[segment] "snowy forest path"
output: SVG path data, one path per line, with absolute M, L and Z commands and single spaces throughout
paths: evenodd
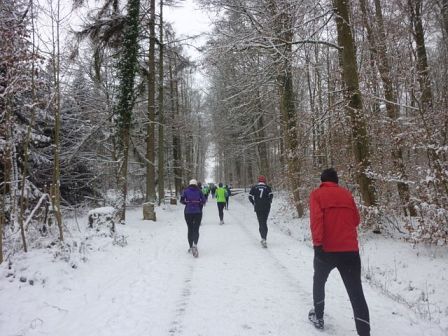
M 199 243 L 199 260 L 192 259 L 194 266 L 194 272 L 183 293 L 188 292 L 188 304 L 180 303 L 184 309 L 181 319 L 175 321 L 176 328 L 172 335 L 299 335 L 299 330 L 306 328 L 310 330 L 308 335 L 321 334 L 313 330 L 306 319 L 297 319 L 298 314 L 306 317 L 308 306 L 301 308 L 297 306 L 310 294 L 305 294 L 298 289 L 295 279 L 287 273 L 269 251 L 261 247 L 258 236 L 258 225 L 251 208 L 238 202 L 232 202 L 230 210 L 224 212 L 225 225 L 219 225 L 218 211 L 215 200 L 211 199 L 205 208 Z M 294 244 L 292 239 L 288 244 Z
M 263 249 L 259 243 L 258 223 L 252 207 L 244 195 L 231 198 L 230 210 L 224 212 L 224 225 L 219 225 L 218 211 L 215 200 L 211 199 L 205 208 L 199 243 L 199 260 L 192 259 L 194 266 L 191 281 L 188 281 L 188 303 L 184 305 L 185 309 L 175 335 L 325 335 L 356 335 L 351 306 L 337 270 L 331 274 L 327 286 L 327 303 L 329 312 L 326 316 L 326 327 L 323 332 L 314 329 L 307 320 L 307 315 L 312 303 L 312 250 L 290 237 L 273 225 L 269 225 L 268 242 L 268 249 Z M 410 325 L 414 325 L 415 335 L 443 335 L 437 327 L 423 323 L 404 307 L 377 292 L 365 284 L 366 296 L 372 298 L 371 311 L 373 318 L 373 335 L 385 335 L 400 334 L 400 330 L 406 330 Z M 389 323 L 392 316 L 394 323 Z
M 351 308 L 345 289 L 337 271 L 332 272 L 327 283 L 325 331 L 316 330 L 306 318 L 312 303 L 313 252 L 309 245 L 291 237 L 269 219 L 268 249 L 261 248 L 256 216 L 245 194 L 231 197 L 229 210 L 225 210 L 224 225 L 219 225 L 218 211 L 215 200 L 210 199 L 205 207 L 198 246 L 199 258 L 194 258 L 188 253 L 187 232 L 182 206 L 165 205 L 156 209 L 158 222 L 142 221 L 142 208 L 128 210 L 127 225 L 117 227 L 118 235 L 124 235 L 128 243 L 125 247 L 112 247 L 109 237 L 98 237 L 91 244 L 87 262 L 78 264 L 77 269 L 71 269 L 68 263 L 60 262 L 49 266 L 48 251 L 35 251 L 34 261 L 42 264 L 35 286 L 21 285 L 20 291 L 27 294 L 18 296 L 14 282 L 0 283 L 0 302 L 5 302 L 9 309 L 0 309 L 0 335 L 109 336 L 300 336 L 345 336 L 356 335 Z M 407 336 L 438 336 L 444 334 L 438 326 L 423 320 L 411 312 L 408 308 L 393 301 L 374 288 L 364 284 L 365 291 L 370 310 L 373 335 L 401 335 L 404 329 Z

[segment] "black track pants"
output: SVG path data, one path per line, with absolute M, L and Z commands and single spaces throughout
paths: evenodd
M 363 292 L 361 281 L 361 264 L 359 252 L 315 252 L 314 261 L 313 296 L 314 307 L 317 318 L 322 318 L 324 313 L 325 299 L 325 284 L 332 269 L 337 268 L 341 276 L 349 297 L 353 309 L 355 322 L 358 335 L 365 336 L 370 335 L 369 312 L 368 307 Z
M 256 211 L 257 217 L 259 224 L 259 229 L 260 235 L 262 239 L 266 239 L 267 237 L 268 229 L 267 225 L 267 221 L 269 213 L 269 210 L 267 210 L 262 211 Z
M 199 229 L 202 217 L 202 213 L 197 213 L 199 214 L 184 214 L 185 218 L 188 228 L 188 242 L 190 247 L 192 247 L 193 243 L 197 244 L 198 243 L 199 235 Z
M 223 210 L 226 204 L 227 203 L 221 202 L 217 202 L 217 204 L 219 215 L 220 220 L 223 221 L 224 214 Z

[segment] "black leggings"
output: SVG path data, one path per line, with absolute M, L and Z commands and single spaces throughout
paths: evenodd
M 358 335 L 366 336 L 370 335 L 369 312 L 368 307 L 363 292 L 361 281 L 361 264 L 359 252 L 315 252 L 314 261 L 313 296 L 314 307 L 317 318 L 323 318 L 325 302 L 325 284 L 332 269 L 337 268 L 341 276 L 349 297 L 353 309 L 355 322 Z
M 224 214 L 223 210 L 226 204 L 227 203 L 221 202 L 217 202 L 217 204 L 219 215 L 220 220 L 223 221 Z
M 188 227 L 188 241 L 190 248 L 192 247 L 193 243 L 197 245 L 199 237 L 199 229 L 201 222 L 202 217 L 202 213 L 194 214 L 186 214 L 185 212 L 184 216 Z
M 268 211 L 256 211 L 257 217 L 259 224 L 259 229 L 260 235 L 262 239 L 266 240 L 268 231 L 267 222 L 268 217 L 269 213 L 269 209 Z

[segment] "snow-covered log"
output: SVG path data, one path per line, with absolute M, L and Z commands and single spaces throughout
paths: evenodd
M 109 207 L 102 207 L 93 209 L 89 211 L 88 216 L 88 227 L 92 229 L 100 230 L 101 227 L 105 227 L 109 228 L 113 230 L 114 226 L 115 220 L 118 210 L 113 207 L 107 206 Z

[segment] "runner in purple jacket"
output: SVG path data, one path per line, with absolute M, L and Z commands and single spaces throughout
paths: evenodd
M 199 237 L 199 228 L 201 223 L 202 215 L 202 209 L 206 201 L 206 200 L 202 192 L 198 187 L 198 183 L 195 179 L 191 179 L 189 185 L 182 193 L 180 201 L 181 203 L 186 205 L 184 212 L 185 219 L 188 227 L 188 240 L 190 248 L 188 252 L 193 254 L 194 257 L 198 257 L 198 252 L 197 245 Z

